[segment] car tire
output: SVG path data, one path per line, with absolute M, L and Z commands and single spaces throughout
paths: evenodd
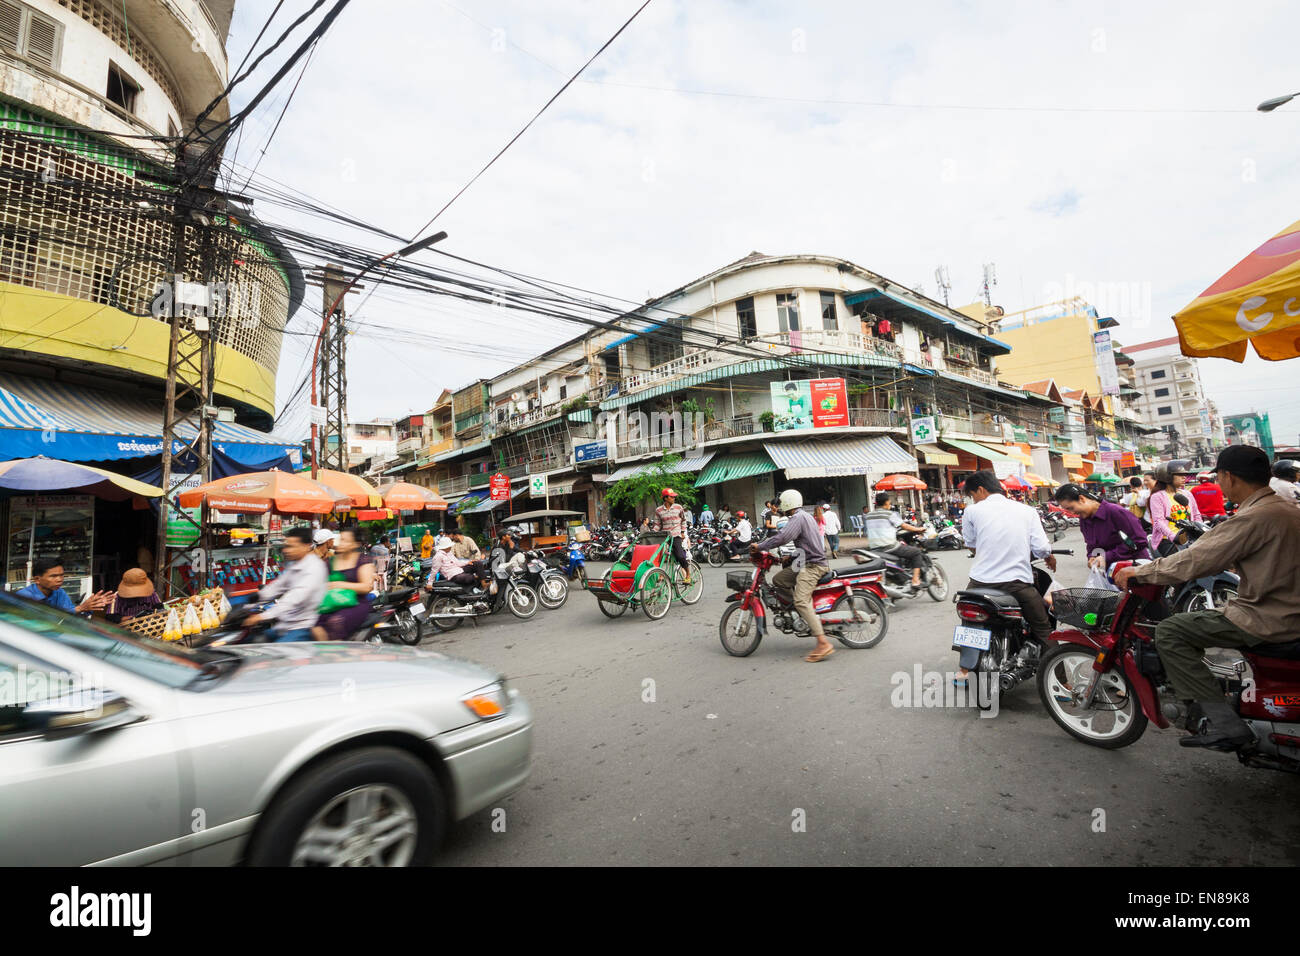
M 391 747 L 368 747 L 332 756 L 291 781 L 274 799 L 260 821 L 245 860 L 251 866 L 331 865 L 306 863 L 301 858 L 301 840 L 315 817 L 343 795 L 361 788 L 375 788 L 406 804 L 393 814 L 409 815 L 415 828 L 413 845 L 409 847 L 409 856 L 401 866 L 429 866 L 442 840 L 448 817 L 447 801 L 430 768 L 406 751 Z

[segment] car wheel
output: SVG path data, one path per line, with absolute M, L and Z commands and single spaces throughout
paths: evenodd
M 247 856 L 249 866 L 419 866 L 431 863 L 445 830 L 448 813 L 446 800 L 430 769 L 409 753 L 392 747 L 372 747 L 344 753 L 320 763 L 290 783 L 275 799 L 262 818 Z

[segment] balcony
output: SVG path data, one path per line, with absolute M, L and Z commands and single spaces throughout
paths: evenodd
M 430 459 L 437 455 L 453 450 L 456 446 L 456 438 L 448 438 L 441 441 L 429 444 L 424 447 L 420 454 L 421 459 Z
M 936 362 L 931 353 L 926 351 L 908 349 L 903 351 L 903 360 L 911 364 L 945 373 L 987 386 L 994 387 L 998 384 L 995 375 L 991 372 L 961 363 L 945 363 L 941 360 Z
M 438 493 L 445 497 L 455 495 L 462 495 L 469 491 L 469 476 L 460 476 L 458 477 L 443 479 L 437 482 Z
M 469 475 L 467 479 L 469 488 L 474 489 L 488 486 L 491 478 L 491 473 L 484 472 L 482 473 L 476 473 Z
M 849 408 L 849 426 L 854 427 L 865 427 L 895 429 L 906 429 L 908 425 L 906 413 L 899 411 L 887 409 L 859 408 Z
M 555 402 L 521 414 L 509 415 L 506 420 L 498 425 L 498 434 L 518 430 L 542 422 L 559 415 L 562 403 Z
M 941 436 L 954 435 L 969 435 L 978 438 L 986 438 L 995 439 L 1000 443 L 1003 439 L 1003 433 L 1000 425 L 992 422 L 985 422 L 981 416 L 968 417 L 962 416 L 939 415 L 936 420 Z

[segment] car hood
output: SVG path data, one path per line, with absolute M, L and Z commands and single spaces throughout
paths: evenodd
M 221 649 L 240 657 L 240 666 L 212 684 L 206 692 L 222 696 L 258 694 L 297 695 L 334 694 L 350 686 L 356 689 L 417 684 L 427 685 L 431 692 L 465 693 L 499 680 L 499 674 L 482 666 L 432 651 L 414 647 L 325 642 L 225 646 Z

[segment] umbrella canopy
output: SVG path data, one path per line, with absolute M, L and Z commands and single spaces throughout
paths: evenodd
M 1001 481 L 1005 489 L 1020 491 L 1032 490 L 1034 486 L 1027 481 L 1015 475 L 1011 475 Z
M 1270 361 L 1300 357 L 1300 310 L 1294 306 L 1300 299 L 1300 222 L 1295 222 L 1262 244 L 1216 281 L 1195 300 L 1174 316 L 1183 354 L 1198 357 L 1223 357 L 1239 362 L 1244 361 L 1249 341 L 1259 356 Z
M 1092 472 L 1085 480 L 1089 482 L 1109 484 L 1117 483 L 1120 479 L 1113 473 L 1104 473 Z
M 327 469 L 317 469 L 316 480 L 349 496 L 353 505 L 358 508 L 382 508 L 382 497 L 376 488 L 362 477 L 339 471 Z
M 1058 483 L 1048 479 L 1044 478 L 1034 473 L 1026 472 L 1022 477 L 1032 485 L 1036 487 L 1049 487 Z
M 122 475 L 85 465 L 38 456 L 0 462 L 0 490 L 38 492 L 67 491 L 86 493 L 109 500 L 122 501 L 134 495 L 146 497 L 161 497 L 163 489 Z
M 434 492 L 411 483 L 398 481 L 382 490 L 383 506 L 395 510 L 447 510 L 449 504 Z
M 179 494 L 179 502 L 182 507 L 197 507 L 206 500 L 209 507 L 217 511 L 247 513 L 278 512 L 288 514 L 324 514 L 336 510 L 349 510 L 352 506 L 350 496 L 300 474 L 272 470 L 231 476 L 210 482 Z
M 889 475 L 874 483 L 874 488 L 880 490 L 925 490 L 929 486 L 923 481 L 906 473 Z

